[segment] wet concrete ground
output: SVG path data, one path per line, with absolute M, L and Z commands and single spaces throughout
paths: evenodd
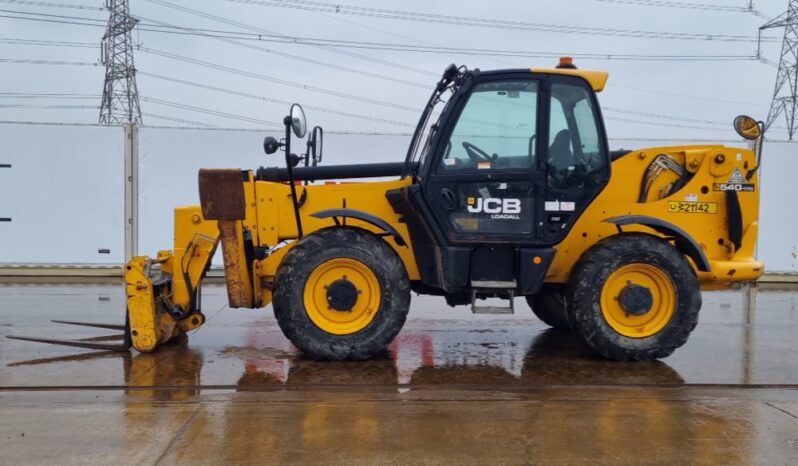
M 706 293 L 700 323 L 687 345 L 665 360 L 648 363 L 619 363 L 601 360 L 568 334 L 547 329 L 519 299 L 515 316 L 473 316 L 467 307 L 450 309 L 439 298 L 415 297 L 406 327 L 383 358 L 359 363 L 325 363 L 306 360 L 282 337 L 270 310 L 229 310 L 223 287 L 205 287 L 202 304 L 209 321 L 184 344 L 166 348 L 155 354 L 102 353 L 2 339 L 10 334 L 75 338 L 102 335 L 105 331 L 54 325 L 49 319 L 71 319 L 122 323 L 124 298 L 121 287 L 109 285 L 0 285 L 0 464 L 312 463 L 339 464 L 419 463 L 424 464 L 796 464 L 798 457 L 798 292 L 789 290 L 758 291 L 751 307 L 741 291 Z

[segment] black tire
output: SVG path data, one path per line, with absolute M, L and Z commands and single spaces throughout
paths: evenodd
M 382 354 L 401 329 L 406 319 L 410 302 L 410 290 L 408 277 L 403 263 L 396 253 L 384 240 L 365 230 L 347 227 L 332 227 L 311 233 L 300 240 L 286 255 L 278 270 L 274 286 L 273 307 L 277 321 L 285 336 L 298 348 L 309 357 L 321 360 L 361 360 Z M 376 277 L 379 283 L 380 303 L 377 311 L 366 327 L 350 334 L 336 334 L 325 331 L 312 321 L 305 307 L 305 289 L 308 278 L 317 267 L 327 261 L 338 258 L 346 258 L 355 260 L 366 266 Z
M 641 233 L 632 233 L 614 236 L 601 241 L 587 251 L 572 272 L 567 296 L 569 317 L 576 331 L 591 348 L 607 358 L 622 361 L 652 360 L 669 356 L 678 348 L 685 344 L 690 334 L 697 324 L 701 301 L 700 285 L 695 272 L 684 256 L 674 246 L 659 238 Z M 663 273 L 664 280 L 669 280 L 674 292 L 670 294 L 675 300 L 673 306 L 663 306 L 672 310 L 672 315 L 665 325 L 655 333 L 638 338 L 622 335 L 611 326 L 603 312 L 601 300 L 605 285 L 612 274 L 624 266 L 640 266 L 652 267 Z
M 545 285 L 537 294 L 526 297 L 527 302 L 535 315 L 543 322 L 556 330 L 563 331 L 572 331 L 572 326 L 567 315 L 565 291 L 558 287 Z

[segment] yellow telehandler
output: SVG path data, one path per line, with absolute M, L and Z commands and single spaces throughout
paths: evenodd
M 733 124 L 743 138 L 759 142 L 759 151 L 719 145 L 691 145 L 610 151 L 596 94 L 604 89 L 609 73 L 577 69 L 567 57 L 557 67 L 490 71 L 470 70 L 452 65 L 446 69 L 423 110 L 404 162 L 320 167 L 323 133 L 318 126 L 311 131 L 304 156 L 292 154 L 292 138 L 303 138 L 307 131 L 304 113 L 296 103 L 285 118 L 285 139 L 265 138 L 265 153 L 285 152 L 285 168 L 199 170 L 200 205 L 176 207 L 174 217 L 174 247 L 153 257 L 136 257 L 126 264 L 127 324 L 106 327 L 123 329 L 125 341 L 121 346 L 82 341 L 27 339 L 90 348 L 151 351 L 203 324 L 199 287 L 221 242 L 230 308 L 259 308 L 272 304 L 277 322 L 288 339 L 311 358 L 331 360 L 359 360 L 381 353 L 401 330 L 410 307 L 411 292 L 442 296 L 449 305 L 470 305 L 475 313 L 512 313 L 514 297 L 524 296 L 538 318 L 556 329 L 574 332 L 602 356 L 617 360 L 647 360 L 665 357 L 684 344 L 697 324 L 703 290 L 714 290 L 761 277 L 765 266 L 754 257 L 758 229 L 760 153 L 763 124 L 749 117 L 739 116 Z M 430 116 L 441 103 L 440 116 L 433 122 Z M 366 182 L 351 181 L 360 178 L 382 178 Z

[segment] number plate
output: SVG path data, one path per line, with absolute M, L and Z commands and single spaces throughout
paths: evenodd
M 718 210 L 717 203 L 713 202 L 682 202 L 674 201 L 668 203 L 668 212 L 685 213 L 693 213 L 716 214 Z

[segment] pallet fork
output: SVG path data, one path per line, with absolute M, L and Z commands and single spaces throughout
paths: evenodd
M 160 345 L 176 339 L 203 324 L 206 320 L 200 309 L 200 284 L 206 273 L 212 257 L 219 242 L 219 230 L 216 221 L 205 221 L 199 208 L 189 206 L 175 208 L 175 250 L 159 251 L 156 258 L 141 256 L 134 257 L 126 264 L 124 273 L 127 302 L 126 318 L 124 325 L 63 320 L 53 320 L 54 323 L 121 331 L 121 334 L 72 340 L 9 335 L 10 339 L 104 351 L 128 351 L 133 348 L 140 352 L 152 352 Z

